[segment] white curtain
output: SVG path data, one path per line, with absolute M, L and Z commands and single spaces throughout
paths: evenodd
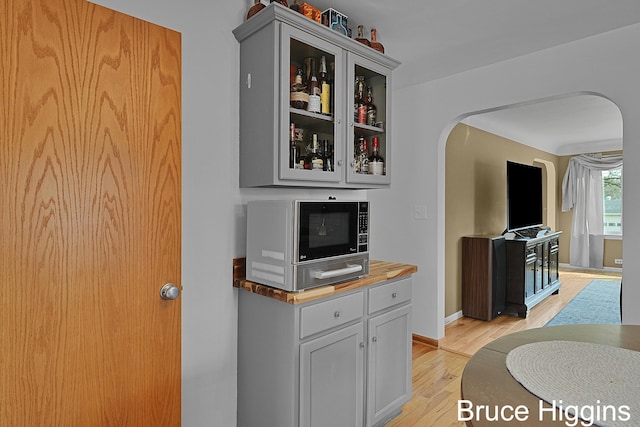
M 570 263 L 577 266 L 593 268 L 603 268 L 604 235 L 603 210 L 603 194 L 602 171 L 622 168 L 622 155 L 601 156 L 585 155 L 579 155 L 571 159 L 562 183 L 562 209 L 563 213 L 573 208 L 573 215 L 572 232 L 570 242 Z

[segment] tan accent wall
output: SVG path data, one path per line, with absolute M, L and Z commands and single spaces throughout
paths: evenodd
M 561 213 L 562 181 L 571 156 L 557 156 L 461 123 L 454 127 L 448 138 L 446 148 L 445 205 L 445 316 L 449 316 L 461 310 L 461 273 L 462 269 L 461 242 L 462 237 L 468 235 L 500 235 L 506 227 L 506 160 L 533 165 L 536 159 L 555 164 L 555 207 L 550 203 L 555 212 L 547 212 L 547 174 L 543 166 L 543 218 L 555 216 L 555 230 L 561 230 L 559 260 L 561 264 L 569 264 L 569 247 L 571 231 L 572 211 Z M 606 240 L 605 245 L 605 267 L 622 267 L 613 263 L 614 258 L 622 258 L 622 240 Z M 535 166 L 541 166 L 538 161 Z

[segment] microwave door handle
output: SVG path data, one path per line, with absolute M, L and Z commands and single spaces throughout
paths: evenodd
M 314 271 L 314 278 L 319 279 L 324 279 L 331 278 L 348 274 L 360 271 L 363 269 L 362 265 L 352 265 L 348 264 L 347 267 L 339 269 L 326 271 Z

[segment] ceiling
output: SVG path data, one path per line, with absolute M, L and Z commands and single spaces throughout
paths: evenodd
M 395 2 L 386 0 L 311 0 L 311 4 L 321 10 L 334 8 L 348 16 L 349 27 L 355 29 L 360 24 L 364 25 L 367 38 L 371 27 L 376 27 L 379 41 L 385 46 L 386 53 L 403 64 L 394 72 L 394 87 L 399 88 L 421 83 L 549 48 L 640 22 L 640 1 L 636 0 L 424 0 L 404 0 Z M 601 146 L 614 147 L 616 140 L 620 149 L 622 145 L 622 124 L 620 112 L 610 101 L 593 96 L 581 96 L 551 101 L 542 105 L 532 105 L 489 113 L 469 119 L 475 126 L 555 154 L 574 154 L 569 151 L 583 151 L 579 145 L 592 147 Z M 605 150 L 588 148 L 587 151 Z

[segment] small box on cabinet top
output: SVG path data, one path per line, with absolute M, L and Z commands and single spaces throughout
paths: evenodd
M 348 17 L 340 12 L 332 8 L 330 8 L 322 12 L 322 23 L 327 26 L 331 29 L 340 33 L 348 37 Z

